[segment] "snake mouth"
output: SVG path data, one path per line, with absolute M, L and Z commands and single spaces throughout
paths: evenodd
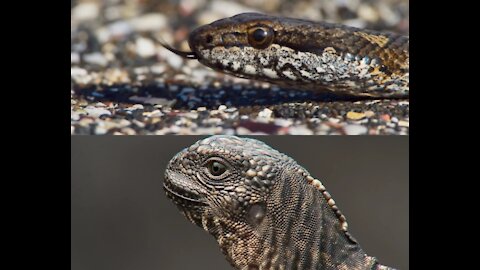
M 189 59 L 198 59 L 198 54 L 192 51 L 181 51 L 172 47 L 166 43 L 163 39 L 160 39 L 159 41 L 160 45 L 161 45 L 168 50 L 184 58 Z
M 184 58 L 189 59 L 198 59 L 198 55 L 194 52 L 182 51 L 175 49 L 174 48 L 169 46 L 166 44 L 162 44 L 162 46 L 163 46 L 170 51 Z

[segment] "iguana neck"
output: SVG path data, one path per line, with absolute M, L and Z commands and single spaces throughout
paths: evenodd
M 255 209 L 255 211 L 264 211 L 265 215 L 258 224 L 250 224 L 231 222 L 224 223 L 216 227 L 222 230 L 216 230 L 216 237 L 223 251 L 233 266 L 237 269 L 365 269 L 373 269 L 376 262 L 375 258 L 367 256 L 358 244 L 350 239 L 341 227 L 341 223 L 329 204 L 320 191 L 314 186 L 309 184 L 303 174 L 291 173 L 292 168 L 288 168 L 282 173 L 283 181 L 278 181 L 266 201 L 265 205 L 255 206 L 265 208 L 261 210 Z

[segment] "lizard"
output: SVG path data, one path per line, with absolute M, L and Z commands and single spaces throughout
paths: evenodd
M 189 59 L 196 59 L 201 63 L 215 70 L 238 77 L 264 81 L 284 87 L 330 93 L 339 96 L 345 96 L 371 98 L 409 98 L 409 37 L 393 33 L 362 29 L 344 25 L 256 13 L 243 13 L 234 16 L 218 20 L 212 23 L 198 27 L 190 33 L 188 40 L 191 52 L 176 50 L 161 40 L 161 45 L 180 56 Z
M 175 204 L 188 220 L 202 228 L 213 236 L 229 262 L 235 269 L 248 270 L 282 269 L 369 270 L 391 270 L 395 269 L 380 264 L 376 258 L 366 254 L 357 241 L 348 231 L 348 223 L 321 181 L 315 178 L 292 158 L 272 148 L 259 140 L 226 135 L 216 135 L 198 141 L 174 156 L 167 165 L 163 186 L 167 196 Z

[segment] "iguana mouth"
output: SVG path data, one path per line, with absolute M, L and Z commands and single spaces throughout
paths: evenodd
M 187 184 L 188 179 L 183 175 L 173 171 L 167 170 L 165 176 L 165 180 L 163 186 L 168 198 L 172 200 L 174 203 L 183 208 L 188 208 L 194 206 L 203 206 L 207 205 L 200 193 L 195 192 L 192 188 L 191 182 L 187 185 L 191 190 L 187 189 L 186 182 Z

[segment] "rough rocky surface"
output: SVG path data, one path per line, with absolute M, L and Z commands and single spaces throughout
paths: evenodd
M 187 38 L 189 31 L 200 25 L 243 12 L 252 11 L 295 17 L 338 22 L 358 27 L 399 32 L 408 35 L 408 0 L 382 0 L 362 1 L 358 0 L 286 1 L 273 0 L 269 1 L 244 0 L 235 2 L 214 0 L 182 0 L 178 1 L 120 0 L 72 1 L 71 26 L 71 134 L 240 134 L 352 134 L 409 134 L 409 100 L 337 100 L 333 97 L 290 89 L 282 89 L 268 84 L 231 77 L 214 71 L 193 60 L 185 60 L 163 48 L 157 41 L 162 39 L 182 50 L 188 50 Z

